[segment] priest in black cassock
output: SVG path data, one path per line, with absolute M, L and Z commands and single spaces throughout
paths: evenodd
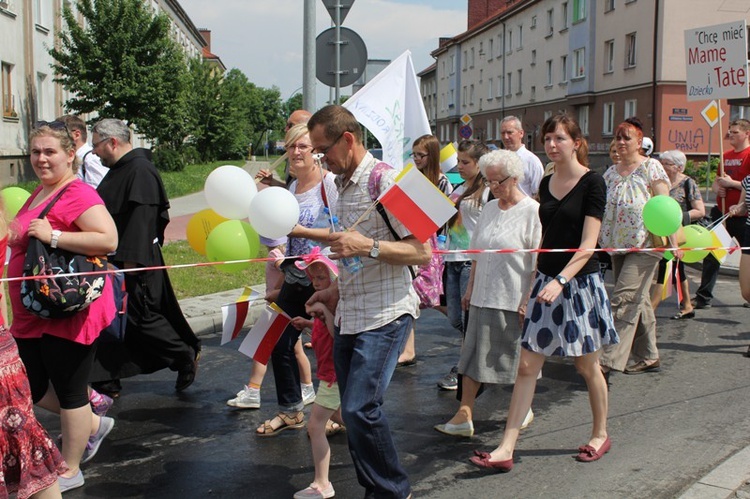
M 96 390 L 115 396 L 119 394 L 121 378 L 150 373 L 166 368 L 178 372 L 175 389 L 181 391 L 191 385 L 195 378 L 201 345 L 184 316 L 174 293 L 166 269 L 125 273 L 126 288 L 128 293 L 128 320 L 124 343 L 99 343 L 91 379 Z M 128 125 L 118 119 L 102 119 L 93 128 L 93 150 L 110 169 L 97 190 L 116 224 L 120 242 L 116 252 L 110 259 L 118 268 L 137 268 L 165 265 L 161 251 L 165 229 L 169 222 L 169 202 L 160 176 L 150 159 L 150 150 L 132 147 Z

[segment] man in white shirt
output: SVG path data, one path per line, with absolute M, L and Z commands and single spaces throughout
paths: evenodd
M 541 180 L 544 174 L 544 168 L 539 158 L 533 153 L 527 149 L 523 143 L 524 133 L 521 120 L 515 116 L 506 116 L 501 123 L 501 133 L 502 141 L 506 149 L 516 152 L 521 158 L 524 164 L 524 179 L 517 186 L 527 195 L 534 198 L 538 197 L 538 191 Z
M 57 118 L 57 120 L 65 123 L 69 133 L 75 143 L 76 149 L 76 154 L 81 161 L 81 164 L 76 174 L 82 180 L 96 189 L 101 181 L 110 169 L 103 165 L 100 159 L 92 150 L 92 145 L 88 144 L 87 139 L 87 128 L 86 124 L 80 117 L 73 115 L 66 115 Z

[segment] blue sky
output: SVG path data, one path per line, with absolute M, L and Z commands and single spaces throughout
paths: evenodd
M 236 67 L 243 71 L 253 83 L 263 87 L 279 86 L 283 100 L 302 85 L 302 0 L 214 0 L 210 2 L 203 0 L 180 0 L 180 4 L 198 28 L 212 29 L 212 51 L 219 56 L 228 68 Z M 434 62 L 429 53 L 437 47 L 438 38 L 456 35 L 466 30 L 466 0 L 356 0 L 343 25 L 357 32 L 364 39 L 370 59 L 394 59 L 406 50 L 411 50 L 416 70 L 420 71 Z M 330 26 L 330 19 L 322 3 L 318 0 L 316 18 L 317 34 Z M 328 95 L 328 87 L 317 82 L 317 107 L 324 105 Z M 341 94 L 350 94 L 346 88 Z

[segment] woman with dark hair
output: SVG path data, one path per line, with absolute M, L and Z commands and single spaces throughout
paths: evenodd
M 484 205 L 488 201 L 490 190 L 485 185 L 483 176 L 478 165 L 479 160 L 489 149 L 481 142 L 465 140 L 458 145 L 458 171 L 464 182 L 456 187 L 450 197 L 454 202 L 458 211 L 447 223 L 447 241 L 449 250 L 469 250 L 472 235 Z M 465 254 L 448 254 L 444 256 L 445 266 L 445 281 L 444 285 L 448 318 L 452 326 L 460 331 L 463 337 L 468 319 L 467 314 L 462 309 L 461 300 L 467 289 L 471 270 L 471 258 Z M 448 374 L 438 382 L 438 388 L 445 390 L 458 390 L 458 369 L 455 365 Z
M 618 341 L 606 292 L 599 270 L 598 257 L 591 250 L 595 248 L 604 210 L 606 189 L 602 177 L 587 168 L 587 144 L 577 124 L 564 114 L 548 118 L 541 129 L 546 154 L 555 164 L 554 173 L 541 181 L 539 214 L 543 233 L 541 249 L 578 248 L 588 251 L 557 253 L 540 253 L 537 259 L 537 270 L 527 308 L 519 308 L 519 314 L 524 320 L 519 365 L 504 434 L 500 445 L 491 452 L 476 451 L 470 461 L 477 466 L 508 473 L 513 467 L 513 454 L 523 420 L 531 406 L 537 379 L 547 356 L 573 357 L 576 368 L 586 381 L 593 418 L 593 428 L 588 443 L 580 447 L 576 458 L 583 462 L 598 461 L 611 447 L 607 429 L 608 396 L 606 382 L 598 363 L 600 348 Z
M 435 185 L 448 197 L 453 191 L 452 186 L 446 175 L 442 173 L 440 166 L 440 144 L 436 137 L 428 134 L 417 138 L 413 144 L 411 156 L 416 167 Z M 423 273 L 429 276 L 436 273 L 442 276 L 443 268 L 443 261 L 441 255 L 433 252 L 431 261 L 428 265 L 420 267 L 414 282 L 415 289 L 420 297 L 420 308 L 431 308 L 438 304 L 440 295 L 444 293 L 439 281 L 435 283 L 433 279 L 422 287 L 419 275 Z M 399 357 L 397 367 L 403 367 L 416 365 L 416 358 L 414 328 L 412 328 L 402 352 Z M 442 229 L 430 238 L 430 243 L 433 250 L 437 249 L 437 241 L 435 236 L 441 233 Z
M 630 374 L 660 371 L 659 353 L 656 344 L 656 321 L 650 297 L 650 289 L 661 255 L 657 252 L 628 252 L 630 248 L 653 248 L 652 239 L 644 224 L 642 211 L 647 201 L 654 195 L 669 195 L 670 180 L 659 161 L 644 156 L 639 152 L 642 145 L 643 135 L 642 124 L 635 118 L 629 118 L 615 129 L 615 138 L 620 160 L 609 168 L 603 175 L 607 188 L 606 208 L 599 237 L 600 247 L 624 249 L 610 253 L 615 283 L 611 298 L 612 308 L 615 312 L 615 325 L 621 340 L 619 344 L 606 347 L 601 357 L 602 370 L 606 373 L 613 369 Z

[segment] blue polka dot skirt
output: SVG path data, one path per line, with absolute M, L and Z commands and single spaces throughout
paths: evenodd
M 537 272 L 528 304 L 521 343 L 522 348 L 547 356 L 576 357 L 595 352 L 604 346 L 619 343 L 619 338 L 615 329 L 610 303 L 601 275 L 597 272 L 578 276 L 570 280 L 556 300 L 550 304 L 537 303 L 535 296 L 554 278 Z

